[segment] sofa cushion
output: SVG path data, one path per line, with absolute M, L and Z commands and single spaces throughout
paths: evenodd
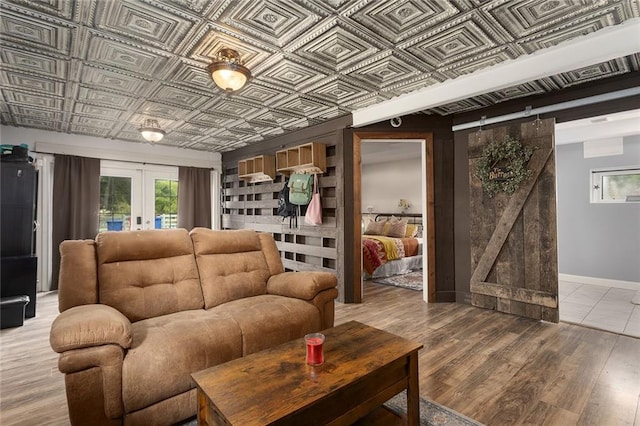
M 123 401 L 126 413 L 138 410 L 165 399 L 189 390 L 195 386 L 190 375 L 203 369 L 237 358 L 241 356 L 241 331 L 237 323 L 225 314 L 202 310 L 193 310 L 180 312 L 136 322 L 132 326 L 133 341 L 124 361 L 122 374 L 123 392 Z
M 208 311 L 233 318 L 240 327 L 242 334 L 242 352 L 243 356 L 275 346 L 303 336 L 311 332 L 318 332 L 321 328 L 320 313 L 315 306 L 302 300 L 276 295 L 263 295 L 259 296 L 241 299 L 226 303 Z
M 204 305 L 197 267 L 193 253 L 193 246 L 187 231 L 183 229 L 168 229 L 164 230 L 147 230 L 127 232 L 112 231 L 98 234 L 96 241 L 98 263 L 99 291 L 100 303 L 109 305 L 120 311 L 132 322 L 180 311 L 202 308 Z
M 270 275 L 269 266 L 263 252 L 260 240 L 257 233 L 252 230 L 213 230 L 205 228 L 194 228 L 190 234 L 192 239 L 204 297 L 205 308 L 209 309 L 227 302 L 247 297 L 265 294 L 267 281 Z

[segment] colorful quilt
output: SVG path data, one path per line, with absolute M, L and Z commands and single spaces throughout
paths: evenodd
M 395 238 L 383 236 L 362 235 L 363 265 L 365 271 L 370 275 L 380 266 L 388 262 L 405 257 L 414 256 L 418 254 L 418 240 L 415 238 Z

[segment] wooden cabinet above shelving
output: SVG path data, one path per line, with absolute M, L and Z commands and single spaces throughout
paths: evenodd
M 249 183 L 260 182 L 272 180 L 275 178 L 275 157 L 267 155 L 258 156 L 238 161 L 238 174 L 239 178 L 244 180 Z
M 281 150 L 276 152 L 276 171 L 288 176 L 292 173 L 310 173 L 314 174 L 326 172 L 326 145 L 314 142 L 293 147 Z

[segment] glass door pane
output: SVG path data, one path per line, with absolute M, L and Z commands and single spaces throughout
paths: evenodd
M 100 176 L 100 208 L 99 231 L 118 231 L 130 229 L 131 225 L 132 182 L 132 177 L 106 176 Z
M 155 229 L 177 228 L 178 208 L 178 180 L 158 178 L 159 179 L 154 179 L 154 186 L 155 190 L 154 195 Z

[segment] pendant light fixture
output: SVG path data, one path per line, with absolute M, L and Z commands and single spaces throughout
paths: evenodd
M 213 80 L 217 86 L 229 93 L 236 91 L 241 89 L 251 77 L 251 72 L 244 66 L 239 53 L 233 49 L 227 48 L 223 48 L 217 54 L 212 63 L 208 66 L 208 70 Z
M 139 129 L 144 139 L 148 141 L 153 143 L 158 142 L 164 137 L 165 133 L 160 127 L 157 120 L 153 119 L 146 119 L 143 126 Z

